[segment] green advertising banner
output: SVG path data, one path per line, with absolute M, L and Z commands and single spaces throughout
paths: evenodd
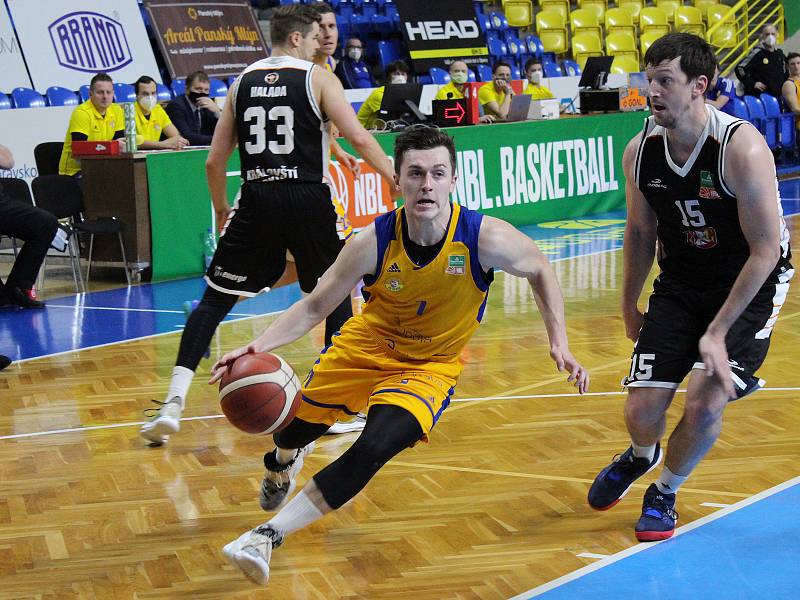
M 456 143 L 458 178 L 453 200 L 467 207 L 506 220 L 517 226 L 575 218 L 625 207 L 624 180 L 621 161 L 625 145 L 641 128 L 646 112 L 605 114 L 582 117 L 567 117 L 558 120 L 499 124 L 448 129 Z M 208 228 L 212 226 L 213 214 L 205 176 L 206 149 L 186 152 L 150 154 L 146 158 L 150 197 L 153 281 L 193 276 L 203 273 L 203 239 Z M 232 204 L 240 186 L 238 154 L 234 153 L 228 165 L 228 197 Z M 380 134 L 375 137 L 383 149 L 391 155 L 396 134 Z M 356 190 L 368 188 L 367 182 L 357 182 Z M 352 202 L 359 203 L 358 193 Z

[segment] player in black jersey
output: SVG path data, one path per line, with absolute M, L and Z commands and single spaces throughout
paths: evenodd
M 793 274 L 788 237 L 779 202 L 773 157 L 760 133 L 748 123 L 725 114 L 704 103 L 704 95 L 715 71 L 716 59 L 709 45 L 697 36 L 677 32 L 658 39 L 645 54 L 652 110 L 643 131 L 628 144 L 622 159 L 626 177 L 627 217 L 624 241 L 622 312 L 627 336 L 636 343 L 628 376 L 625 420 L 633 444 L 598 474 L 588 494 L 589 505 L 601 511 L 613 507 L 627 492 L 637 478 L 656 467 L 662 458 L 661 440 L 666 428 L 665 414 L 681 381 L 691 372 L 682 418 L 670 436 L 664 467 L 657 482 L 648 487 L 635 533 L 640 542 L 670 538 L 676 525 L 675 493 L 713 444 L 721 431 L 723 412 L 729 401 L 754 392 L 765 384 L 755 374 L 766 356 L 770 336 Z M 637 303 L 657 249 L 660 270 L 644 315 Z
M 205 275 L 208 286 L 201 301 L 186 323 L 165 403 L 139 433 L 151 443 L 162 444 L 180 428 L 180 417 L 194 372 L 219 323 L 234 306 L 239 296 L 253 296 L 270 289 L 285 271 L 287 249 L 295 258 L 300 286 L 304 292 L 311 292 L 319 279 L 336 258 L 343 244 L 336 231 L 336 215 L 325 179 L 328 169 L 331 121 L 366 161 L 396 188 L 392 163 L 371 135 L 359 123 L 336 76 L 310 62 L 319 47 L 319 12 L 310 6 L 295 4 L 276 8 L 271 21 L 272 56 L 249 66 L 231 87 L 215 131 L 206 166 L 210 192 L 221 236 L 213 260 Z M 226 196 L 227 160 L 238 143 L 243 187 L 232 210 Z M 326 328 L 326 344 L 351 313 L 347 310 L 340 315 L 334 329 L 328 321 Z

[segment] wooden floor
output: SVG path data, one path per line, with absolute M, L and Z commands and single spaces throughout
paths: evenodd
M 219 548 L 246 529 L 267 520 L 257 503 L 262 453 L 270 448 L 270 440 L 239 433 L 220 418 L 215 391 L 204 384 L 210 363 L 204 360 L 191 390 L 186 417 L 210 417 L 184 421 L 181 432 L 164 448 L 146 448 L 137 433 L 143 410 L 164 396 L 179 339 L 177 334 L 27 362 L 0 374 L 0 598 L 209 598 L 488 600 L 508 598 L 593 562 L 580 553 L 611 554 L 636 544 L 633 530 L 649 475 L 612 512 L 591 512 L 585 495 L 596 472 L 629 444 L 622 416 L 621 377 L 626 373 L 631 350 L 618 315 L 621 257 L 620 251 L 559 262 L 556 267 L 565 292 L 572 351 L 591 368 L 593 395 L 577 397 L 549 361 L 544 330 L 530 295 L 520 280 L 500 274 L 493 288 L 486 318 L 465 354 L 466 367 L 453 404 L 445 412 L 428 445 L 420 445 L 389 463 L 354 501 L 309 528 L 294 535 L 273 555 L 271 582 L 266 590 L 253 585 L 225 562 Z M 729 407 L 722 437 L 680 492 L 678 507 L 681 525 L 718 510 L 700 503 L 733 503 L 800 474 L 800 396 L 795 371 L 800 335 L 800 296 L 796 282 L 776 327 L 771 353 L 760 373 L 771 389 Z M 251 339 L 270 319 L 265 318 L 223 325 L 214 345 L 224 351 Z M 301 481 L 340 455 L 356 434 L 324 438 L 308 460 Z M 300 373 L 310 367 L 321 341 L 319 330 L 281 351 Z M 7 438 L 15 434 L 77 428 L 78 432 Z M 679 394 L 669 414 L 669 427 L 674 426 L 684 398 Z

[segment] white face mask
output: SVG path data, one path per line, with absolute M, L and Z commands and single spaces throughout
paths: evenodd
M 359 61 L 362 55 L 362 49 L 353 47 L 353 48 L 348 49 L 347 53 L 349 57 L 350 58 L 355 61 Z
M 467 80 L 467 73 L 460 71 L 458 71 L 451 74 L 451 81 L 455 84 L 459 85 L 464 84 Z
M 407 79 L 406 75 L 402 74 L 393 74 L 390 79 L 391 84 L 403 84 L 407 83 Z
M 772 47 L 776 45 L 777 39 L 776 35 L 772 34 L 768 34 L 770 35 L 767 35 L 764 41 L 768 46 Z
M 140 106 L 143 110 L 150 111 L 156 106 L 157 102 L 157 97 L 153 96 L 143 96 L 137 99 Z
M 543 75 L 541 71 L 535 71 L 530 74 L 529 81 L 534 84 L 537 85 L 541 84 L 542 79 L 542 75 Z

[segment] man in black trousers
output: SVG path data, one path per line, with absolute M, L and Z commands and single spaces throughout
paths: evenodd
M 44 303 L 37 300 L 33 289 L 33 285 L 39 270 L 58 228 L 57 219 L 50 213 L 30 205 L 5 197 L 0 179 L 0 235 L 5 235 L 24 240 L 25 242 L 4 284 L 0 280 L 0 308 L 44 308 Z M 13 156 L 7 148 L 0 144 L 0 169 L 11 169 L 14 164 Z

